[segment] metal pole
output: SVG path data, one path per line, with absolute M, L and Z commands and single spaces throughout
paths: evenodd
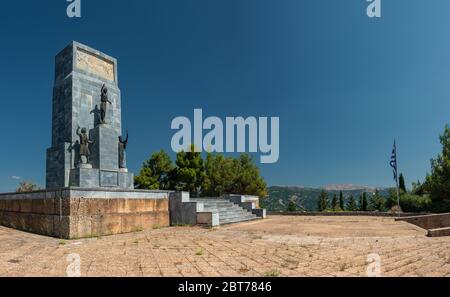
M 396 157 L 395 155 L 396 161 L 396 172 L 397 172 L 396 176 L 396 180 L 397 196 L 397 202 L 399 211 L 399 213 L 401 209 L 400 204 L 400 199 L 399 184 L 399 180 L 398 163 L 398 153 L 397 144 L 395 144 L 395 151 Z

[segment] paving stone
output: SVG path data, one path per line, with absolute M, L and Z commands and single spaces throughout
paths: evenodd
M 367 256 L 376 251 L 381 257 L 381 276 L 450 276 L 450 237 L 430 238 L 420 230 L 389 218 L 339 217 L 295 217 L 273 216 L 265 220 L 220 227 L 213 231 L 198 227 L 171 227 L 134 233 L 106 236 L 101 238 L 66 241 L 22 232 L 0 226 L 0 276 L 66 276 L 67 258 L 70 253 L 79 253 L 81 260 L 81 276 L 263 276 L 276 273 L 281 276 L 366 276 Z M 284 242 L 279 239 L 288 236 L 291 240 Z M 197 254 L 201 249 L 202 255 Z

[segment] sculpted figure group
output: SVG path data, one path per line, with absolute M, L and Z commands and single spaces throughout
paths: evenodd
M 87 133 L 87 128 L 81 128 L 78 126 L 76 133 L 79 137 L 78 162 L 78 164 L 90 164 L 90 154 L 91 156 L 90 145 L 94 145 L 95 140 L 90 139 Z M 106 119 L 108 104 L 112 106 L 112 102 L 108 99 L 108 89 L 104 84 L 101 89 L 101 93 L 100 116 L 100 124 L 106 124 Z M 118 154 L 119 158 L 118 160 L 119 168 L 125 168 L 125 152 L 128 142 L 129 136 L 127 131 L 125 140 L 123 140 L 122 136 L 118 136 Z

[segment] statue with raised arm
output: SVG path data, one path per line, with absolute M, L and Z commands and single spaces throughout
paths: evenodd
M 83 160 L 83 155 L 86 159 L 86 163 L 88 164 L 90 163 L 89 156 L 90 158 L 90 153 L 89 144 L 93 144 L 94 142 L 90 140 L 89 139 L 86 128 L 82 128 L 80 134 L 80 127 L 78 126 L 76 133 L 79 137 L 80 138 L 79 143 L 79 157 L 80 163 L 84 163 Z
M 107 110 L 107 105 L 113 103 L 109 100 L 108 95 L 108 90 L 104 83 L 101 90 L 101 96 L 100 115 L 100 123 L 102 124 L 106 123 L 105 118 L 106 120 Z
M 119 168 L 126 168 L 125 159 L 125 151 L 127 147 L 129 136 L 127 130 L 126 134 L 126 138 L 127 139 L 123 140 L 122 136 L 119 136 L 118 148 L 119 162 Z

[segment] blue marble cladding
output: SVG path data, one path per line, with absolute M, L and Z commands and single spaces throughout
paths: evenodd
M 69 186 L 71 187 L 94 188 L 98 188 L 100 187 L 99 178 L 99 171 L 98 169 L 88 168 L 75 168 L 77 169 L 72 169 L 70 172 L 70 181 Z
M 92 154 L 91 158 L 92 164 L 94 168 L 98 168 L 102 170 L 116 170 L 116 172 L 119 167 L 118 160 L 118 140 L 119 134 L 116 129 L 108 124 L 101 124 L 94 128 L 91 134 L 93 139 L 95 139 L 95 143 L 92 147 Z
M 103 187 L 117 187 L 119 186 L 118 177 L 118 172 L 110 171 L 102 171 L 104 170 L 100 171 L 100 178 L 101 184 L 99 184 Z
M 120 171 L 118 161 L 118 136 L 122 134 L 121 117 L 121 94 L 117 81 L 117 60 L 105 54 L 77 42 L 73 42 L 55 57 L 55 80 L 53 92 L 52 119 L 52 147 L 47 150 L 46 169 L 46 188 L 54 188 L 71 186 L 88 187 L 113 187 L 129 189 L 133 189 L 133 174 Z M 75 60 L 76 54 L 79 50 L 108 61 L 114 65 L 114 80 L 109 80 L 96 75 L 77 68 Z M 90 136 L 94 143 L 90 147 L 91 153 L 90 162 L 94 169 L 78 168 L 78 149 L 79 138 L 76 132 L 78 127 L 87 129 Z M 108 106 L 106 120 L 106 124 L 100 124 L 100 102 L 101 88 L 105 84 L 108 89 L 108 97 L 112 104 Z M 115 172 L 112 177 L 102 171 Z
M 46 166 L 46 189 L 58 188 L 62 185 L 68 185 L 69 181 L 69 177 L 72 160 L 72 150 L 71 143 L 64 143 L 58 146 L 54 147 L 47 150 Z
M 93 168 L 76 168 L 71 170 L 70 171 L 70 180 L 69 187 L 90 188 L 111 188 L 130 189 L 134 189 L 134 174 L 126 172 L 110 171 L 101 170 Z
M 134 177 L 133 173 L 127 173 L 119 172 L 118 178 L 119 184 L 119 188 L 130 189 L 134 189 Z

